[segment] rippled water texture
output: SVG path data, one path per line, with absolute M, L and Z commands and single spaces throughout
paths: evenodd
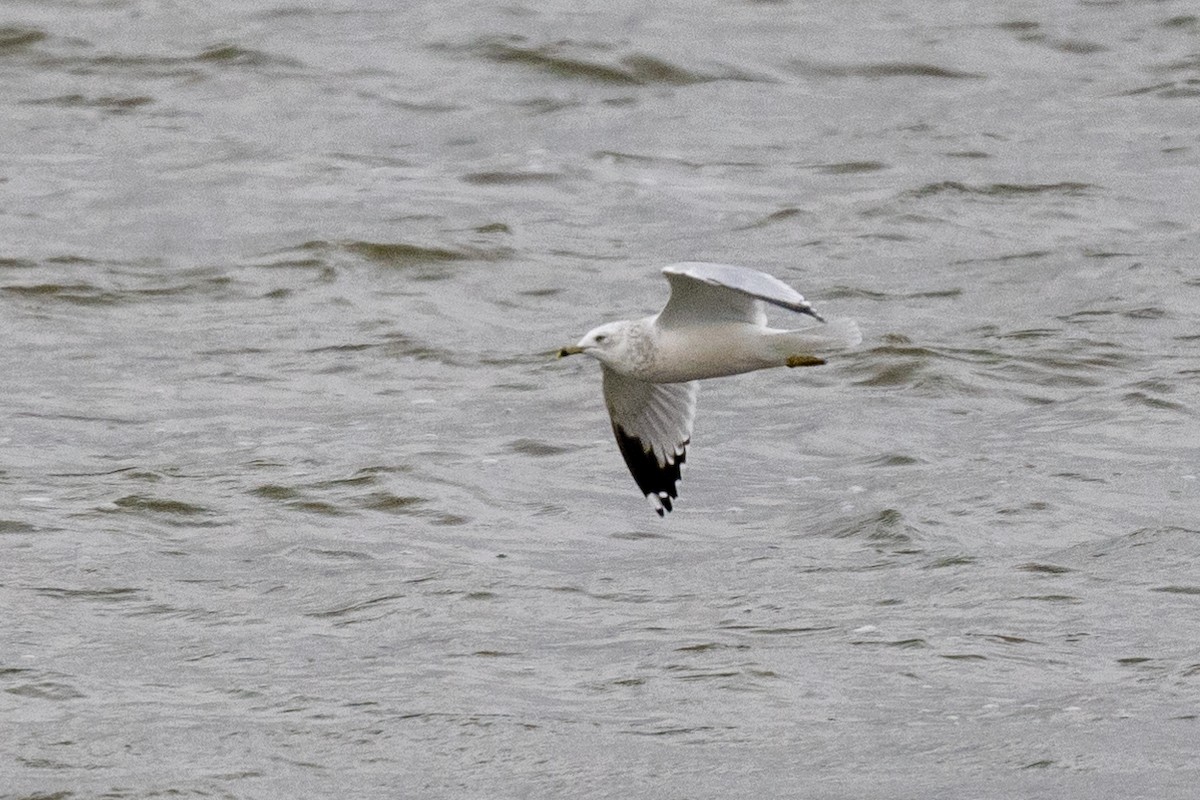
M 1200 776 L 1200 269 L 1200 13 L 1188 2 L 767 2 L 458 4 L 69 2 L 7 2 L 0 17 L 0 548 L 0 798 L 449 797 L 1192 798 Z M 800 288 L 824 314 L 860 320 L 863 347 L 818 369 L 758 373 L 706 384 L 678 510 L 659 521 L 636 490 L 611 439 L 594 363 L 550 357 L 597 322 L 655 311 L 667 293 L 657 269 L 678 260 L 717 260 L 765 269 Z

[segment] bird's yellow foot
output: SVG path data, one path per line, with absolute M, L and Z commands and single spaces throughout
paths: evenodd
M 825 360 L 816 356 L 804 354 L 789 356 L 786 361 L 786 366 L 790 368 L 810 366 L 817 366 L 826 364 Z

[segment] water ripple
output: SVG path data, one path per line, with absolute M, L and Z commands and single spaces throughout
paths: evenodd
M 1047 194 L 1069 196 L 1080 196 L 1099 187 L 1088 183 L 1067 181 L 1051 183 L 997 183 L 978 185 L 973 185 L 957 181 L 941 181 L 928 184 L 909 191 L 909 196 L 916 198 L 923 198 L 946 193 L 953 193 L 987 197 L 1006 198 L 1032 196 Z
M 725 67 L 716 73 L 684 68 L 659 58 L 641 53 L 615 55 L 610 46 L 565 41 L 543 44 L 530 44 L 524 36 L 482 38 L 468 47 L 467 51 L 493 62 L 533 67 L 561 77 L 615 85 L 668 85 L 681 86 L 723 80 L 765 80 Z
M 903 62 L 851 64 L 844 65 L 826 64 L 797 60 L 791 62 L 792 68 L 800 74 L 816 77 L 837 78 L 855 77 L 873 79 L 910 78 L 925 78 L 959 80 L 981 80 L 986 78 L 986 74 L 952 69 L 932 64 Z
M 1 26 L 0 31 L 0 54 L 7 53 L 23 49 L 46 40 L 49 36 L 45 31 L 38 28 L 18 26 Z

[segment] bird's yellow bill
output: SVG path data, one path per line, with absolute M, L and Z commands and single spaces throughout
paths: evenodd
M 583 349 L 577 346 L 569 346 L 563 347 L 558 351 L 557 356 L 560 359 L 567 356 L 584 353 Z

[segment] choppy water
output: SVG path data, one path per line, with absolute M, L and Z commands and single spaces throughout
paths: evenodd
M 8 2 L 0 26 L 0 548 L 0 797 L 92 797 L 1192 797 L 1200 772 L 1200 269 L 1200 16 L 1188 2 L 426 4 L 70 2 Z M 686 258 L 746 264 L 788 279 L 827 313 L 857 317 L 867 336 L 861 350 L 818 370 L 774 371 L 706 384 L 679 510 L 660 522 L 637 492 L 610 437 L 593 363 L 554 362 L 548 354 L 600 321 L 651 312 L 666 298 L 660 266 Z

